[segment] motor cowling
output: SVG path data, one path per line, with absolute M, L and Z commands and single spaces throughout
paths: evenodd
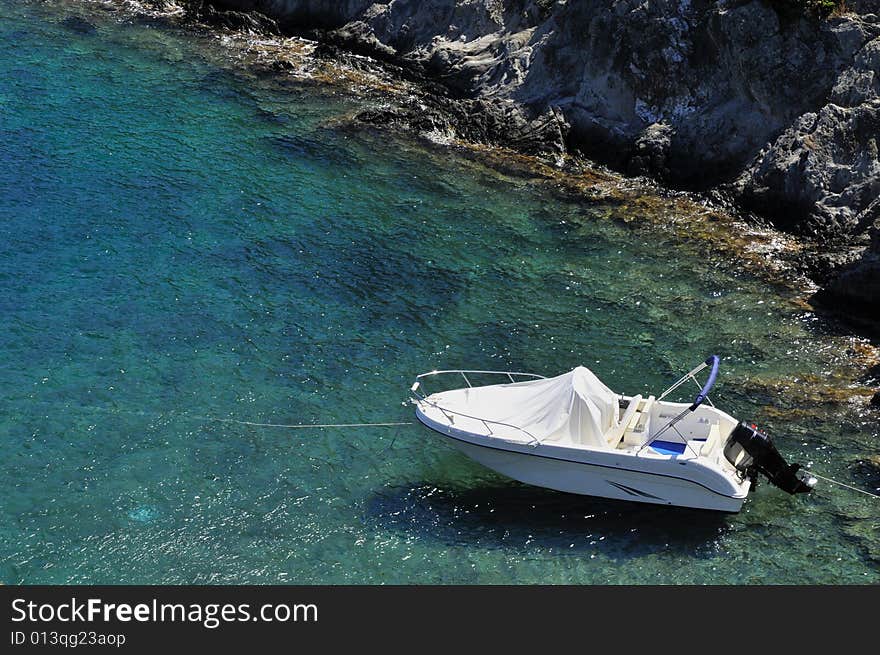
M 815 484 L 815 479 L 803 476 L 799 464 L 787 464 L 768 435 L 760 431 L 754 426 L 741 422 L 730 434 L 725 444 L 724 453 L 726 459 L 740 471 L 754 480 L 758 473 L 764 476 L 775 486 L 791 494 L 810 492 Z

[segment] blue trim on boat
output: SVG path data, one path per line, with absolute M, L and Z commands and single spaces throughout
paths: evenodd
M 658 440 L 651 441 L 650 447 L 662 455 L 667 455 L 671 456 L 685 453 L 686 445 L 682 442 L 674 442 Z

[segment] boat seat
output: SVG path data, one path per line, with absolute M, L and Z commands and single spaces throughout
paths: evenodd
M 700 456 L 709 457 L 716 449 L 717 444 L 720 440 L 720 427 L 719 423 L 713 423 L 710 428 L 707 440 L 701 447 L 699 452 Z
M 636 415 L 638 417 L 634 426 L 630 429 L 625 429 L 623 435 L 623 443 L 628 446 L 642 446 L 647 440 L 650 427 L 650 415 L 655 399 L 653 395 L 644 400 L 642 406 Z
M 608 431 L 607 438 L 609 448 L 614 449 L 618 446 L 625 432 L 636 415 L 638 407 L 642 400 L 642 396 L 640 394 L 633 397 L 630 401 L 619 422 Z

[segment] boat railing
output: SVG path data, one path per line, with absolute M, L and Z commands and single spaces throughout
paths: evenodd
M 454 426 L 453 416 L 456 416 L 482 422 L 486 428 L 489 435 L 496 436 L 492 429 L 492 425 L 512 429 L 522 433 L 528 437 L 530 446 L 537 446 L 542 442 L 527 430 L 521 427 L 507 423 L 470 415 L 443 407 L 428 399 L 429 395 L 424 386 L 423 379 L 443 375 L 460 375 L 470 389 L 474 387 L 467 375 L 490 375 L 506 377 L 510 383 L 516 383 L 518 377 L 529 379 L 545 379 L 545 376 L 530 373 L 507 371 L 469 370 L 453 369 L 455 370 L 436 370 L 418 375 L 410 390 L 415 402 L 427 404 L 441 412 L 449 422 L 450 426 Z

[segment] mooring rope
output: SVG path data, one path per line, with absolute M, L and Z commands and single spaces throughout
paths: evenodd
M 228 418 L 205 416 L 186 413 L 166 412 L 168 413 L 125 410 L 114 408 L 92 406 L 84 409 L 92 411 L 148 417 L 169 417 L 200 422 L 219 422 L 258 427 L 289 429 L 353 428 L 366 427 L 390 427 L 414 425 L 415 421 L 399 421 L 344 423 L 288 424 L 254 422 Z
M 872 493 L 846 484 L 838 481 L 818 474 L 812 471 L 809 471 L 810 475 L 815 477 L 840 486 L 866 495 L 875 498 L 880 498 L 880 494 Z
M 390 427 L 395 426 L 414 425 L 412 421 L 402 422 L 352 423 L 328 424 L 284 424 L 262 423 L 232 419 L 201 417 L 197 417 L 203 420 L 238 424 L 250 426 L 279 428 L 290 429 L 346 428 L 365 427 Z

